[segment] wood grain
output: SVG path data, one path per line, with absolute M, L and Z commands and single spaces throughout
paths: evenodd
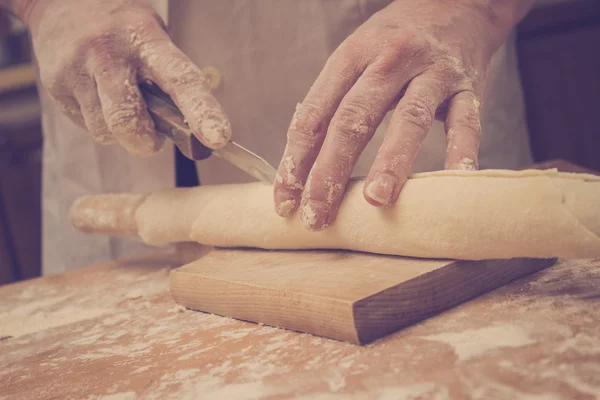
M 426 260 L 337 251 L 278 251 L 215 249 L 198 260 L 172 271 L 170 277 L 170 290 L 176 302 L 188 308 L 326 337 L 358 344 L 364 344 L 446 310 L 472 298 L 554 264 L 555 259 L 516 259 L 467 262 L 463 261 Z

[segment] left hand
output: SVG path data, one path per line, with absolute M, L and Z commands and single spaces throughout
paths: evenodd
M 447 137 L 446 169 L 477 169 L 481 130 L 479 110 L 491 57 L 504 41 L 517 19 L 517 1 L 471 0 L 446 1 L 432 0 L 396 0 L 368 20 L 343 42 L 331 56 L 304 101 L 297 109 L 288 131 L 288 141 L 279 169 L 274 191 L 276 209 L 279 215 L 288 216 L 299 207 L 303 224 L 310 229 L 323 229 L 334 221 L 355 163 L 389 109 L 395 106 L 386 135 L 364 183 L 364 197 L 373 206 L 388 206 L 394 204 L 407 177 L 420 145 L 429 132 L 435 118 L 444 120 Z

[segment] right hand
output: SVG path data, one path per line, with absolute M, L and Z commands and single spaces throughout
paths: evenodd
M 215 149 L 224 146 L 231 136 L 231 127 L 226 115 L 217 101 L 212 95 L 204 74 L 172 42 L 160 18 L 146 0 L 39 0 L 27 19 L 31 30 L 35 52 L 38 60 L 42 84 L 72 120 L 86 129 L 97 142 L 105 144 L 118 142 L 132 154 L 143 156 L 151 155 L 162 147 L 164 136 L 156 134 L 153 121 L 138 87 L 139 81 L 150 80 L 171 96 L 199 140 L 208 147 Z

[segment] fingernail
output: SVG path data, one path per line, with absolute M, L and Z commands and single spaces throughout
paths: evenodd
M 373 201 L 379 205 L 383 206 L 388 205 L 391 203 L 393 195 L 397 181 L 395 177 L 388 173 L 379 173 L 369 184 L 366 189 L 366 195 Z
M 327 205 L 323 202 L 315 200 L 307 200 L 304 204 L 302 208 L 301 215 L 301 220 L 304 226 L 309 229 L 314 230 L 318 230 L 326 228 L 328 224 L 329 211 Z
M 275 205 L 275 209 L 278 215 L 282 217 L 287 217 L 291 215 L 297 208 L 298 201 L 295 199 L 299 199 L 302 193 L 295 194 L 294 192 L 290 191 L 283 187 L 279 186 L 281 182 L 276 180 L 275 190 L 274 195 Z
M 276 211 L 278 215 L 282 217 L 286 217 L 290 216 L 295 209 L 296 204 L 294 199 L 288 199 L 290 200 L 285 200 L 278 203 L 276 207 Z

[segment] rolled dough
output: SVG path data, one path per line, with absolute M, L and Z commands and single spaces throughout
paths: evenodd
M 407 182 L 396 205 L 386 209 L 372 207 L 363 198 L 361 180 L 351 182 L 335 223 L 324 231 L 312 232 L 302 226 L 298 213 L 287 219 L 277 216 L 273 208 L 272 187 L 258 183 L 173 189 L 149 195 L 137 210 L 135 216 L 139 234 L 146 243 L 154 245 L 191 240 L 208 245 L 228 247 L 252 247 L 268 249 L 345 249 L 385 254 L 430 258 L 445 258 L 470 260 L 521 257 L 548 257 L 585 258 L 600 257 L 600 177 L 586 174 L 560 173 L 556 170 L 531 170 L 521 171 L 485 170 L 481 171 L 449 171 L 415 174 Z

